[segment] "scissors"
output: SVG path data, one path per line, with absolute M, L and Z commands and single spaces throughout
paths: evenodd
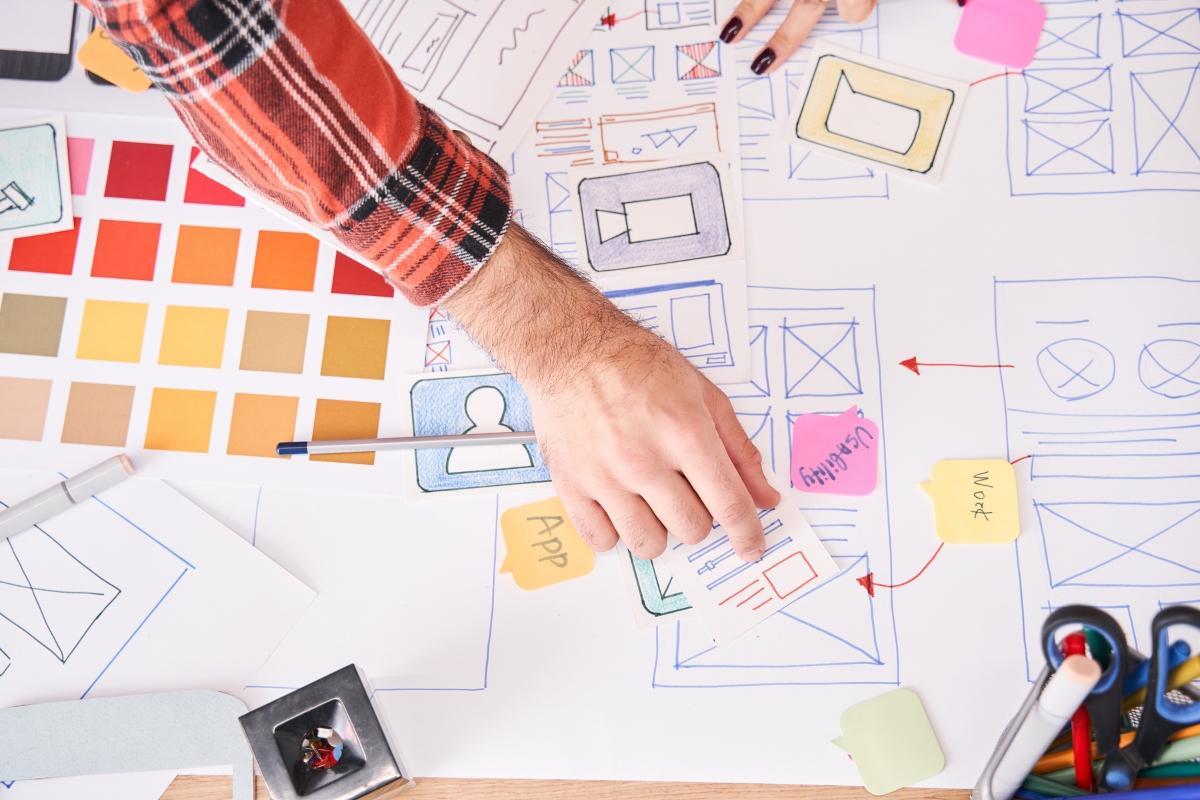
M 1084 702 L 1093 726 L 1095 742 L 1099 757 L 1103 759 L 1106 766 L 1120 754 L 1120 733 L 1125 677 L 1134 664 L 1134 654 L 1128 649 L 1124 632 L 1113 618 L 1105 612 L 1089 606 L 1071 605 L 1052 612 L 1042 627 L 1042 646 L 1048 663 L 1056 670 L 1065 659 L 1056 639 L 1057 632 L 1062 628 L 1083 626 L 1094 630 L 1105 638 L 1111 651 L 1110 662 L 1098 682 Z M 1132 778 L 1128 784 L 1115 790 L 1132 788 Z M 1101 780 L 1097 785 L 1104 791 L 1105 784 Z
M 1172 606 L 1159 611 L 1153 619 L 1151 630 L 1154 649 L 1150 658 L 1146 697 L 1135 737 L 1126 747 L 1106 759 L 1101 769 L 1098 784 L 1102 790 L 1120 791 L 1132 788 L 1137 772 L 1152 763 L 1162 751 L 1171 735 L 1183 728 L 1200 723 L 1200 701 L 1188 704 L 1176 703 L 1167 698 L 1170 648 L 1168 629 L 1172 626 L 1189 626 L 1200 634 L 1200 610 L 1186 606 Z

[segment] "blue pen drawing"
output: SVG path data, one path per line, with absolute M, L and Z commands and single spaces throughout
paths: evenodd
M 727 318 L 723 285 L 714 279 L 609 291 L 605 293 L 619 308 L 675 347 L 700 370 L 734 365 Z
M 686 81 L 721 77 L 721 63 L 720 58 L 721 48 L 716 41 L 709 41 L 700 43 L 676 46 L 676 76 L 679 81 Z
M 422 436 L 533 430 L 532 414 L 527 396 L 512 375 L 495 375 L 430 377 L 416 381 L 409 392 L 414 435 Z M 424 492 L 547 483 L 551 478 L 536 444 L 512 444 L 483 447 L 414 450 L 417 486 Z
M 719 173 L 711 163 L 704 162 L 678 166 L 609 174 L 580 180 L 575 188 L 589 267 L 599 272 L 673 263 L 695 259 L 717 257 L 729 254 L 732 244 L 725 197 Z
M 722 150 L 715 102 L 706 102 L 693 105 L 663 109 L 647 112 L 601 115 L 598 124 L 604 163 L 631 163 L 655 161 L 692 156 L 701 156 Z
M 871 573 L 885 583 L 892 574 L 892 547 L 888 501 L 886 437 L 881 437 L 883 480 L 871 496 L 850 498 L 796 494 L 792 496 L 842 571 L 821 586 L 801 586 L 787 598 L 789 603 L 755 629 L 759 635 L 742 637 L 718 649 L 697 618 L 657 627 L 653 686 L 697 688 L 762 685 L 834 684 L 896 684 L 899 680 L 899 655 L 891 591 L 878 591 L 873 597 L 862 584 Z M 746 384 L 727 388 L 741 423 L 777 474 L 785 474 L 790 463 L 791 425 L 801 413 L 841 413 L 852 403 L 884 427 L 873 288 L 821 290 L 750 286 L 749 295 L 753 378 Z M 855 395 L 853 400 L 842 399 L 842 393 Z
M 861 53 L 879 56 L 879 24 L 877 11 L 862 23 L 847 23 L 830 7 L 823 13 L 808 41 L 779 69 L 768 75 L 757 76 L 749 69 L 752 61 L 766 44 L 770 34 L 783 20 L 788 10 L 786 6 L 770 9 L 762 22 L 749 32 L 736 48 L 741 155 L 745 199 L 750 200 L 801 200 L 847 198 L 886 198 L 888 194 L 887 176 L 882 172 L 815 153 L 802 147 L 777 141 L 780 125 L 793 111 L 792 106 L 805 81 L 807 64 L 812 42 L 822 38 Z
M 435 0 L 423 2 L 388 0 L 367 0 L 354 12 L 355 18 L 379 51 L 391 61 L 401 81 L 415 91 L 425 90 L 436 71 L 442 57 L 462 22 L 473 14 L 449 0 Z
M 566 172 L 546 172 L 545 177 L 547 216 L 547 224 L 549 237 L 548 246 L 571 265 L 578 265 L 578 248 L 575 238 L 572 198 Z
M 691 27 L 712 25 L 717 22 L 715 0 L 645 0 L 644 11 L 645 26 L 647 30 L 672 30 Z
M 1200 191 L 1200 39 L 1200 9 L 1172 0 L 1159 0 L 1154 11 L 1131 13 L 1129 0 L 1099 0 L 1051 7 L 1032 66 L 1005 79 L 1007 128 L 1006 153 L 1012 195 L 1055 195 L 1152 191 Z
M 615 84 L 623 84 L 649 82 L 655 81 L 655 46 L 644 46 L 610 49 L 611 82 Z
M 59 132 L 49 122 L 0 130 L 0 232 L 17 230 L 61 222 L 65 216 L 62 186 L 62 173 L 68 166 L 59 163 Z
M 1200 390 L 1200 326 L 1192 326 L 1200 299 L 1200 282 L 1159 276 L 995 282 L 997 363 L 1014 364 L 1014 370 L 997 370 L 1004 404 L 1008 454 L 1022 477 L 1022 536 L 1014 543 L 1029 678 L 1038 673 L 1042 660 L 1038 638 L 1042 622 L 1052 608 L 1076 603 L 1128 606 L 1132 628 L 1145 631 L 1158 608 L 1196 596 L 1200 572 Z

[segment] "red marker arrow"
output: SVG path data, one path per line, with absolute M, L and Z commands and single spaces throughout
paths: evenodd
M 1014 368 L 1014 365 L 1002 364 L 972 364 L 950 363 L 932 363 L 918 362 L 916 356 L 899 362 L 901 366 L 908 368 L 916 374 L 920 375 L 919 367 L 953 367 L 976 368 L 986 368 L 990 369 L 999 368 Z
M 928 561 L 921 569 L 918 573 L 911 578 L 903 582 L 891 585 L 876 583 L 873 577 L 873 572 L 869 572 L 866 576 L 857 579 L 857 582 L 866 589 L 871 597 L 875 597 L 875 588 L 887 588 L 892 589 L 908 585 L 920 577 L 931 564 L 944 547 L 945 542 L 942 542 Z

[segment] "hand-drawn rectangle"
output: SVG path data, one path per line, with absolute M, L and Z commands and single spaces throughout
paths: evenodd
M 716 24 L 716 0 L 644 0 L 645 15 L 645 26 L 647 30 L 671 30 Z
M 715 280 L 656 285 L 606 292 L 606 296 L 625 312 L 653 332 L 672 344 L 700 370 L 734 365 L 724 298 L 724 287 Z
M 721 151 L 715 103 L 703 103 L 697 105 L 647 112 L 602 115 L 598 120 L 604 163 L 627 163 L 655 161 Z

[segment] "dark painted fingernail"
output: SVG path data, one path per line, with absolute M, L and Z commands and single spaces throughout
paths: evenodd
M 730 44 L 741 30 L 743 24 L 739 17 L 734 16 L 728 21 L 720 33 L 719 37 L 725 44 Z
M 752 63 L 751 68 L 752 72 L 757 75 L 762 75 L 773 63 L 777 57 L 772 48 L 764 48 L 756 57 Z

